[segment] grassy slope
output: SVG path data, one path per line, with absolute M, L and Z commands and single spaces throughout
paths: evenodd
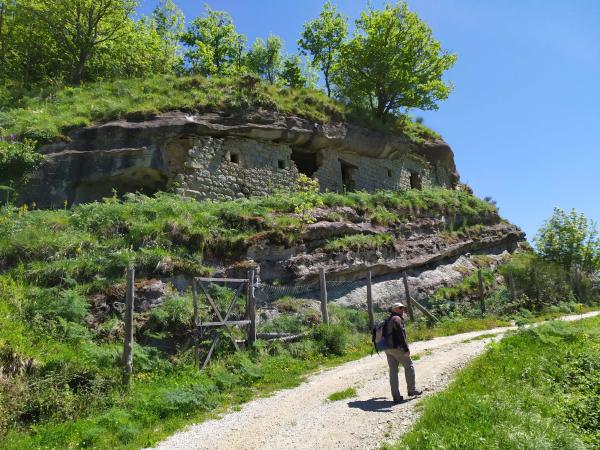
M 547 449 L 554 448 L 567 449 L 600 448 L 600 318 L 596 317 L 576 323 L 555 322 L 510 336 L 495 345 L 460 373 L 449 389 L 425 400 L 423 404 L 423 413 L 416 425 L 394 448 L 403 449 Z
M 313 339 L 284 347 L 277 345 L 261 346 L 254 352 L 227 358 L 225 348 L 220 349 L 219 361 L 204 375 L 191 368 L 192 352 L 183 349 L 170 358 L 148 346 L 136 345 L 134 388 L 130 394 L 119 391 L 120 373 L 118 363 L 122 339 L 122 323 L 119 317 L 110 316 L 95 329 L 84 325 L 89 308 L 87 295 L 103 291 L 123 280 L 123 269 L 134 261 L 139 277 L 187 273 L 205 273 L 202 256 L 219 253 L 230 255 L 257 239 L 294 240 L 303 227 L 294 210 L 308 199 L 302 194 L 221 203 L 199 202 L 164 194 L 154 198 L 133 195 L 125 203 L 112 199 L 67 210 L 28 211 L 24 209 L 2 208 L 0 221 L 0 366 L 16 366 L 32 357 L 34 371 L 0 382 L 0 447 L 17 448 L 95 446 L 106 449 L 119 445 L 133 448 L 150 444 L 185 424 L 203 419 L 210 413 L 277 389 L 299 383 L 304 375 L 322 364 L 334 364 L 367 353 L 366 314 L 342 308 L 332 311 L 333 320 L 354 331 L 351 336 L 340 336 L 335 326 L 329 334 L 315 327 Z M 389 193 L 320 194 L 318 204 L 353 206 L 368 219 L 380 221 L 384 211 L 402 221 L 421 214 L 428 215 L 460 213 L 470 215 L 491 212 L 492 206 L 462 192 L 436 190 Z M 168 336 L 188 327 L 192 302 L 188 294 L 171 296 L 166 305 L 147 316 L 139 315 L 138 336 Z M 413 338 L 458 332 L 455 322 L 434 330 L 416 329 Z M 467 324 L 467 329 L 495 326 L 496 322 L 474 321 Z M 307 327 L 314 321 L 308 317 L 288 326 Z
M 75 127 L 85 126 L 94 122 L 128 117 L 139 119 L 162 111 L 181 110 L 194 112 L 213 111 L 236 111 L 251 107 L 264 107 L 299 116 L 322 123 L 338 120 L 349 120 L 379 129 L 403 133 L 417 143 L 439 135 L 421 124 L 402 118 L 385 125 L 349 111 L 347 107 L 326 96 L 323 92 L 313 89 L 294 89 L 271 85 L 260 81 L 252 88 L 246 81 L 235 78 L 206 78 L 199 76 L 156 76 L 145 79 L 133 79 L 91 83 L 81 87 L 68 87 L 21 98 L 11 108 L 0 108 L 0 129 L 4 129 L 5 134 L 14 134 L 35 139 L 41 143 L 55 139 Z

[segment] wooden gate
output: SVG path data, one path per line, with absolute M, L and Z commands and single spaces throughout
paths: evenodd
M 247 279 L 229 278 L 193 277 L 192 284 L 194 314 L 193 318 L 194 330 L 193 329 L 196 364 L 199 365 L 200 359 L 200 353 L 199 336 L 206 330 L 213 330 L 211 344 L 207 354 L 200 369 L 204 369 L 210 360 L 220 338 L 217 328 L 225 328 L 236 350 L 241 349 L 232 332 L 232 326 L 247 326 L 247 338 L 246 342 L 248 346 L 253 345 L 256 340 L 256 304 L 254 294 L 254 271 L 249 271 Z M 223 315 L 209 292 L 208 287 L 212 283 L 226 283 L 239 285 L 227 309 Z M 213 314 L 217 317 L 218 321 L 200 321 L 199 313 L 198 288 L 206 299 Z M 245 317 L 241 320 L 228 320 L 240 295 L 246 295 Z

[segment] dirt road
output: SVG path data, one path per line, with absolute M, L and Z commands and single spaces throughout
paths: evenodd
M 414 423 L 419 415 L 415 409 L 418 399 L 412 399 L 395 406 L 390 400 L 387 366 L 384 356 L 373 355 L 315 374 L 299 387 L 278 392 L 272 396 L 247 403 L 238 411 L 229 413 L 218 419 L 191 426 L 157 445 L 156 449 L 254 449 L 272 450 L 311 449 L 367 449 L 380 448 L 382 443 L 395 441 Z M 483 351 L 487 343 L 494 339 L 500 339 L 503 334 L 516 327 L 508 327 L 437 338 L 427 341 L 416 342 L 411 345 L 411 353 L 418 356 L 415 365 L 418 387 L 425 390 L 426 395 L 443 389 L 449 382 L 453 373 Z M 333 402 L 326 399 L 331 394 L 355 386 L 357 397 Z M 576 320 L 597 315 L 600 311 L 581 315 L 567 316 L 561 320 Z M 401 392 L 406 393 L 406 387 L 401 379 Z

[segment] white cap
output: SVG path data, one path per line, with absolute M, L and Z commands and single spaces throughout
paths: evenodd
M 391 308 L 404 307 L 404 304 L 400 302 L 398 302 L 394 303 L 391 307 Z

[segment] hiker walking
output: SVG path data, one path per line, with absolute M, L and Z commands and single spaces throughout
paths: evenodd
M 407 342 L 403 316 L 404 312 L 404 305 L 399 302 L 393 304 L 390 310 L 391 316 L 386 320 L 383 332 L 385 335 L 388 344 L 384 350 L 386 354 L 389 367 L 389 377 L 392 396 L 394 403 L 401 403 L 404 399 L 399 390 L 398 370 L 400 363 L 404 367 L 405 377 L 407 385 L 408 396 L 419 396 L 422 392 L 415 389 L 415 373 L 413 363 L 410 357 L 410 351 Z

